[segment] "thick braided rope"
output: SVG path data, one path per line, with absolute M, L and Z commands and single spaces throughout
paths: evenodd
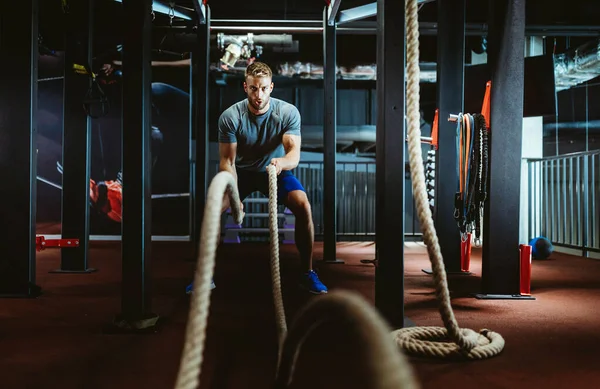
M 194 280 L 194 291 L 192 296 L 185 338 L 185 342 L 175 389 L 195 389 L 199 386 L 210 301 L 210 284 L 214 273 L 217 244 L 220 234 L 220 221 L 224 195 L 229 197 L 232 212 L 236 224 L 242 224 L 244 214 L 241 210 L 241 203 L 238 190 L 233 175 L 227 172 L 220 172 L 213 179 L 209 187 L 202 224 L 199 255 Z M 280 349 L 287 330 L 281 287 L 281 282 L 279 260 L 279 241 L 277 219 L 277 177 L 275 167 L 269 166 L 267 170 L 269 177 L 269 212 L 271 259 L 271 270 L 274 302 Z
M 390 329 L 375 309 L 361 296 L 354 292 L 344 291 L 334 291 L 328 294 L 312 300 L 301 310 L 291 325 L 283 346 L 281 363 L 279 368 L 275 385 L 275 389 L 281 389 L 289 387 L 292 383 L 295 364 L 303 344 L 314 331 L 324 324 L 333 322 L 338 327 L 344 327 L 344 333 L 348 333 L 348 341 L 354 343 L 360 351 L 356 356 L 362 358 L 360 362 L 367 367 L 369 381 L 368 389 L 411 389 L 419 387 L 412 369 L 405 356 L 390 341 L 389 337 Z
M 443 358 L 463 356 L 472 359 L 488 358 L 500 353 L 504 346 L 504 339 L 498 334 L 484 329 L 478 333 L 469 329 L 460 329 L 454 315 L 451 305 L 447 279 L 440 248 L 427 199 L 420 139 L 420 99 L 418 0 L 406 0 L 407 64 L 407 105 L 408 147 L 412 186 L 418 217 L 423 230 L 423 236 L 432 265 L 436 296 L 439 303 L 439 309 L 445 328 L 427 327 L 404 328 L 393 332 L 398 346 L 409 354 Z M 451 343 L 441 341 L 450 339 Z
M 226 192 L 229 198 L 232 212 L 236 223 L 241 224 L 243 220 L 243 214 L 241 210 L 241 204 L 235 180 L 231 173 L 222 171 L 213 178 L 209 187 L 205 206 L 202 224 L 198 259 L 194 279 L 194 290 L 191 296 L 191 301 L 185 337 L 184 347 L 181 358 L 180 366 L 175 386 L 176 389 L 197 389 L 199 383 L 205 343 L 207 322 L 209 311 L 211 289 L 210 288 L 211 281 L 214 271 L 217 245 L 220 234 L 220 221 L 224 195 Z
M 269 210 L 269 222 L 270 234 L 271 266 L 272 288 L 277 328 L 278 332 L 279 349 L 281 353 L 281 347 L 287 331 L 286 319 L 281 287 L 280 263 L 279 258 L 279 237 L 278 226 L 277 177 L 276 168 L 268 165 L 267 170 L 269 181 L 269 200 L 268 204 Z

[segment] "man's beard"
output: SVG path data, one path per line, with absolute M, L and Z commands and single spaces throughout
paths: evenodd
M 260 104 L 254 100 L 251 100 L 251 104 L 253 108 L 257 111 L 260 111 L 266 107 L 269 101 L 268 97 L 267 99 L 263 99 Z

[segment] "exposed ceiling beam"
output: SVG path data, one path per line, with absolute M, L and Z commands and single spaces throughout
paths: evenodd
M 218 19 L 211 19 L 211 31 L 236 31 L 244 33 L 251 32 L 261 33 L 275 32 L 312 34 L 316 33 L 322 34 L 323 20 L 281 20 L 259 19 Z M 600 37 L 600 25 L 526 25 L 525 36 L 567 37 Z M 377 21 L 362 21 L 358 20 L 344 25 L 336 29 L 337 34 L 359 34 L 372 35 L 377 33 Z M 465 36 L 486 36 L 488 32 L 488 25 L 484 23 L 466 23 L 465 28 Z M 437 35 L 438 24 L 435 22 L 419 21 L 420 35 L 429 36 Z M 161 26 L 155 23 L 154 28 L 188 29 L 188 23 L 181 22 L 171 25 Z
M 187 20 L 192 20 L 193 10 L 190 12 L 189 8 L 182 7 L 174 4 L 172 8 L 170 4 L 166 4 L 162 1 L 158 0 L 153 0 L 152 5 L 152 10 L 155 12 L 167 15 L 171 15 L 176 18 L 179 18 Z M 122 0 L 114 0 L 114 1 L 122 3 Z
M 339 16 L 337 20 L 337 25 L 341 25 L 347 23 L 371 17 L 376 16 L 377 14 L 377 3 L 373 2 L 368 4 L 340 11 Z
M 377 15 L 377 2 L 373 2 L 368 4 L 340 11 L 339 16 L 337 20 L 337 24 L 339 25 L 375 16 Z M 436 0 L 418 0 L 418 4 L 422 5 L 428 3 L 435 1 Z
M 600 25 L 526 25 L 525 36 L 570 37 L 596 37 L 600 36 Z M 353 34 L 377 34 L 377 22 L 373 21 L 356 21 L 337 28 L 337 34 L 344 34 L 348 33 Z M 465 36 L 486 36 L 488 33 L 488 25 L 485 23 L 467 23 L 465 26 Z M 421 21 L 419 23 L 420 35 L 427 36 L 433 36 L 437 35 L 438 25 L 436 22 L 429 22 Z
M 331 26 L 335 25 L 338 15 L 339 7 L 340 9 L 341 0 L 331 0 L 328 7 L 327 14 L 328 12 L 327 19 L 327 23 L 330 27 Z

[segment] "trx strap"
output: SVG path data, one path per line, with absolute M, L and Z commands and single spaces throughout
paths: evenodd
M 109 101 L 98 81 L 97 75 L 87 65 L 85 66 L 73 64 L 75 71 L 81 74 L 85 74 L 76 69 L 85 68 L 85 73 L 89 75 L 91 80 L 89 88 L 84 97 L 83 107 L 87 115 L 95 119 L 108 115 L 109 109 Z M 98 116 L 91 114 L 91 108 L 92 104 L 99 104 L 101 108 L 101 112 Z
M 84 55 L 81 52 L 77 53 L 77 57 L 81 59 L 81 64 L 73 63 L 72 67 L 75 73 L 79 74 L 88 75 L 90 78 L 90 85 L 83 99 L 83 108 L 87 115 L 95 119 L 107 115 L 109 110 L 109 101 L 103 90 L 99 84 L 97 79 L 97 75 L 92 70 L 90 65 Z M 68 0 L 61 0 L 61 6 L 67 22 L 71 27 L 75 25 L 73 21 L 73 17 Z M 95 103 L 101 104 L 101 113 L 98 117 L 91 114 L 91 105 Z

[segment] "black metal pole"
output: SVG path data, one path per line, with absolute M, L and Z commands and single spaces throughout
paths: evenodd
M 521 150 L 522 146 L 524 79 L 525 17 L 525 0 L 494 0 L 489 2 L 490 10 L 490 30 L 488 52 L 488 61 L 491 73 L 491 122 L 489 138 L 490 145 L 488 199 L 484 213 L 482 275 L 482 294 L 477 294 L 477 298 L 531 298 L 520 295 L 520 269 L 519 246 Z
M 457 190 L 457 158 L 455 145 L 456 141 L 456 123 L 448 122 L 449 113 L 456 114 L 463 112 L 464 102 L 465 27 L 466 8 L 465 0 L 446 0 L 437 2 L 438 11 L 437 80 L 437 106 L 439 110 L 439 116 L 438 149 L 436 153 L 435 170 L 435 203 L 434 221 L 447 273 L 458 274 L 471 274 L 461 271 L 461 239 L 459 230 L 454 217 L 454 197 Z
M 323 156 L 323 164 L 324 168 L 323 181 L 324 198 L 323 205 L 323 218 L 324 244 L 323 263 L 343 263 L 345 262 L 336 258 L 337 232 L 337 175 L 336 169 L 337 165 L 336 144 L 336 72 L 336 25 L 328 25 L 328 6 L 324 6 L 323 16 L 323 33 L 324 85 L 324 111 L 323 134 L 324 143 Z
M 36 254 L 35 243 L 36 233 L 37 189 L 36 183 L 37 167 L 37 123 L 38 35 L 39 5 L 37 0 L 22 0 L 0 2 L 0 55 L 11 57 L 0 62 L 0 154 L 0 174 L 5 184 L 0 186 L 0 201 L 7 206 L 0 207 L 0 218 L 6 227 L 0 237 L 0 295 L 12 297 L 37 297 L 41 290 L 36 284 Z
M 151 138 L 151 64 L 152 0 L 123 0 L 124 29 L 123 56 L 122 160 L 123 174 L 122 271 L 122 312 L 115 320 L 115 324 L 122 329 L 136 329 L 141 330 L 153 327 L 159 317 L 151 312 L 150 270 L 151 248 Z
M 94 272 L 94 269 L 88 268 L 90 188 L 90 166 L 92 119 L 85 111 L 83 105 L 89 90 L 92 86 L 91 76 L 78 74 L 73 71 L 73 64 L 91 66 L 93 56 L 94 0 L 86 0 L 78 2 L 70 2 L 66 16 L 65 62 L 64 69 L 63 125 L 62 164 L 63 168 L 62 187 L 62 225 L 61 234 L 64 239 L 79 239 L 79 247 L 61 249 L 61 268 L 53 272 L 82 273 Z
M 193 125 L 191 136 L 192 136 L 191 148 L 193 164 L 191 171 L 191 192 L 194 196 L 190 196 L 192 220 L 191 239 L 194 246 L 194 259 L 197 257 L 201 228 L 206 200 L 206 195 L 208 184 L 209 148 L 209 77 L 210 55 L 210 9 L 209 5 L 205 5 L 205 23 L 197 25 L 197 34 L 198 44 L 192 54 L 192 64 L 194 73 L 192 84 L 192 101 L 194 117 L 192 121 Z
M 392 327 L 401 327 L 405 326 L 404 315 L 404 253 L 403 248 L 405 224 L 404 210 L 405 156 L 404 148 L 406 127 L 405 118 L 405 57 L 406 53 L 405 38 L 405 1 L 393 0 L 377 0 L 378 17 L 377 56 L 377 108 L 378 112 L 376 132 L 376 242 L 375 305 Z

